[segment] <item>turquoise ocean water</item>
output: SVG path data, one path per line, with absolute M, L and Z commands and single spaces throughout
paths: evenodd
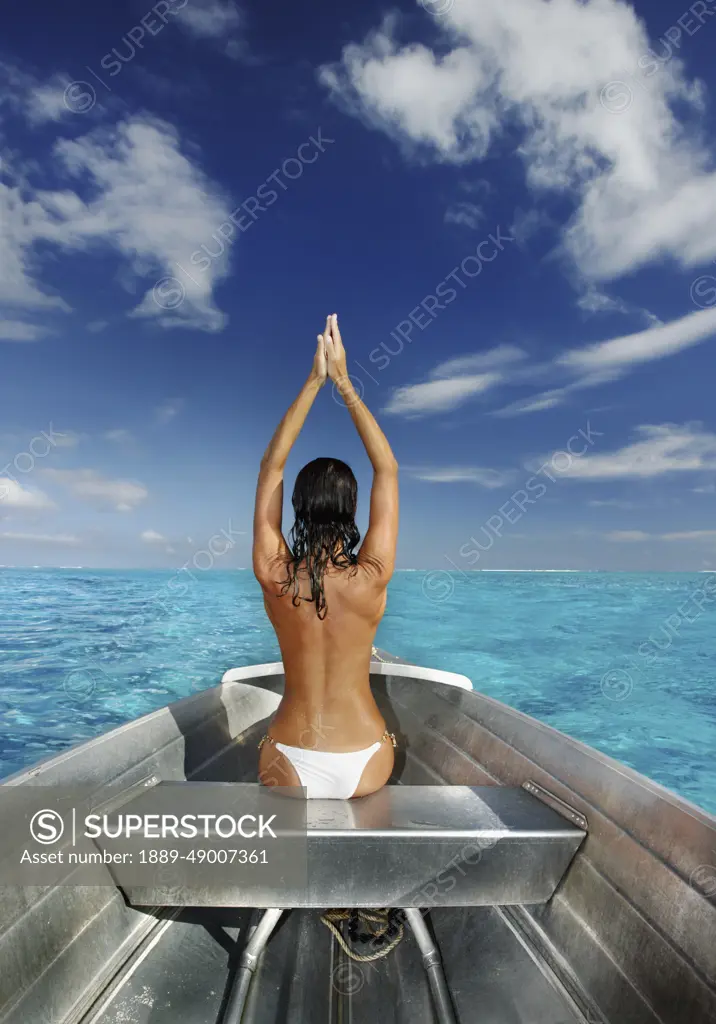
M 398 572 L 390 585 L 387 609 L 377 637 L 378 645 L 412 662 L 468 675 L 474 687 L 603 751 L 707 809 L 716 813 L 716 574 L 506 573 Z M 260 590 L 250 572 L 186 572 L 0 569 L 0 777 L 188 694 L 216 684 L 227 668 L 279 660 L 278 648 L 263 608 Z

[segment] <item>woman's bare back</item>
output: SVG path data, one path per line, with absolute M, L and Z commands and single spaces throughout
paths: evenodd
M 358 565 L 350 569 L 329 568 L 323 578 L 326 607 L 325 619 L 317 616 L 306 571 L 298 573 L 299 602 L 294 605 L 291 591 L 282 594 L 280 566 L 275 588 L 264 588 L 264 601 L 267 613 L 274 627 L 282 654 L 286 680 L 284 697 L 272 724 L 272 736 L 285 744 L 335 752 L 361 749 L 373 743 L 384 732 L 385 724 L 371 692 L 369 680 L 371 652 L 375 635 L 386 605 L 386 586 L 375 579 L 365 567 Z

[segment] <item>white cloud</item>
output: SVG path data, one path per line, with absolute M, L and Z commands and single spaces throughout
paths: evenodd
M 585 291 L 577 298 L 577 305 L 583 312 L 595 315 L 603 313 L 618 313 L 628 316 L 638 316 L 647 327 L 654 327 L 663 325 L 663 321 L 649 310 L 634 305 L 620 298 L 612 296 L 593 284 L 588 284 Z
M 614 298 L 592 285 L 577 299 L 577 304 L 579 308 L 586 312 L 594 313 L 603 312 L 616 312 L 629 313 L 629 306 L 623 300 Z
M 470 229 L 475 229 L 481 224 L 484 219 L 484 212 L 482 208 L 474 203 L 466 201 L 460 201 L 450 205 L 446 211 L 445 216 L 445 222 L 464 226 Z
M 56 447 L 67 448 L 75 448 L 79 443 L 81 435 L 74 431 L 70 431 L 56 432 L 52 429 L 53 442 Z
M 634 506 L 632 502 L 624 501 L 617 499 L 607 499 L 603 500 L 591 500 L 587 502 L 587 505 L 591 507 L 613 507 L 623 509 L 632 509 Z
M 18 542 L 37 543 L 41 544 L 67 546 L 76 546 L 80 543 L 80 539 L 74 535 L 60 534 L 32 534 L 8 531 L 0 533 L 0 539 Z
M 548 390 L 531 398 L 516 401 L 492 413 L 492 415 L 503 417 L 510 417 L 549 409 L 561 405 L 568 392 L 567 388 Z
M 37 340 L 48 333 L 46 329 L 40 326 L 26 322 L 13 320 L 0 321 L 0 341 L 21 342 Z
M 676 472 L 693 472 L 716 468 L 716 435 L 703 430 L 697 425 L 685 425 L 663 424 L 659 425 L 644 425 L 636 428 L 640 439 L 614 452 L 602 454 L 598 453 L 575 458 L 562 475 L 573 479 L 586 480 L 627 479 L 632 478 L 646 479 Z
M 709 309 L 690 313 L 679 319 L 638 333 L 620 337 L 583 348 L 569 351 L 557 359 L 557 363 L 579 372 L 605 374 L 621 373 L 636 364 L 648 362 L 674 354 L 716 335 L 716 309 Z
M 70 308 L 60 297 L 49 294 L 35 280 L 33 262 L 33 247 L 42 236 L 48 215 L 34 193 L 20 184 L 10 185 L 0 180 L 0 251 L 2 255 L 2 272 L 0 276 L 0 313 L 4 314 L 7 309 L 32 309 L 40 311 L 56 310 L 68 312 Z M 9 328 L 17 332 L 23 328 Z M 39 336 L 41 328 L 37 326 L 36 330 Z M 26 333 L 25 340 L 31 340 Z
M 426 382 L 398 388 L 394 391 L 384 412 L 414 417 L 448 411 L 458 407 L 477 395 L 484 393 L 503 381 L 506 368 L 526 358 L 526 352 L 512 345 L 501 345 L 482 353 L 469 354 L 442 362 L 431 371 Z
M 72 112 L 66 101 L 66 90 L 71 84 L 71 80 L 68 75 L 58 73 L 45 83 L 39 84 L 30 89 L 26 97 L 26 113 L 31 125 L 40 124 L 51 121 L 59 121 L 64 117 L 71 116 Z
M 7 477 L 0 477 L 0 511 L 5 508 L 28 510 L 38 510 L 54 508 L 53 502 L 40 490 L 26 488 L 16 481 Z
M 222 329 L 227 317 L 214 305 L 213 288 L 228 274 L 228 248 L 205 269 L 188 276 L 178 265 L 186 267 L 190 258 L 229 217 L 231 206 L 215 184 L 182 153 L 177 132 L 168 124 L 144 115 L 125 119 L 112 129 L 99 129 L 74 140 L 60 139 L 53 148 L 54 168 L 60 175 L 83 180 L 83 198 L 73 190 L 49 191 L 33 187 L 26 175 L 10 175 L 12 183 L 0 182 L 0 249 L 4 266 L 0 281 L 0 315 L 5 309 L 70 310 L 64 300 L 45 291 L 37 279 L 36 246 L 53 246 L 69 252 L 110 248 L 122 255 L 131 280 L 148 278 L 151 285 L 132 315 L 153 318 L 166 327 L 192 327 L 210 332 Z
M 143 485 L 132 481 L 107 479 L 92 469 L 63 470 L 55 469 L 41 470 L 45 476 L 67 487 L 74 496 L 101 509 L 110 509 L 123 512 L 131 511 L 148 497 L 148 491 Z
M 189 34 L 200 39 L 214 41 L 223 45 L 224 52 L 233 59 L 254 62 L 250 55 L 243 34 L 245 27 L 245 16 L 243 10 L 232 0 L 190 0 L 190 2 L 175 12 L 175 17 L 180 26 Z
M 553 229 L 557 226 L 550 216 L 536 208 L 525 211 L 518 207 L 515 213 L 514 220 L 508 231 L 514 237 L 518 245 L 524 249 L 529 241 L 536 235 L 548 229 Z
M 170 399 L 166 401 L 155 410 L 155 414 L 157 422 L 164 425 L 172 421 L 181 411 L 184 405 L 183 399 L 178 398 L 176 399 Z
M 141 533 L 140 538 L 144 543 L 151 544 L 161 544 L 165 545 L 169 543 L 167 539 L 159 533 L 153 530 L 146 530 Z
M 391 414 L 410 416 L 419 416 L 452 410 L 463 404 L 475 395 L 483 393 L 495 385 L 500 378 L 498 374 L 490 373 L 434 380 L 423 383 L 396 389 L 384 411 Z
M 543 369 L 553 377 L 574 378 L 562 385 L 510 404 L 494 412 L 498 416 L 514 416 L 549 409 L 561 404 L 573 392 L 596 386 L 622 377 L 634 367 L 673 355 L 716 336 L 716 308 L 693 312 L 666 324 L 659 323 L 646 330 L 615 338 L 584 347 L 568 350 Z M 526 373 L 534 373 L 535 367 L 526 367 Z
M 174 13 L 176 19 L 194 35 L 203 38 L 223 39 L 226 35 L 240 27 L 243 23 L 243 15 L 234 3 L 229 0 L 192 0 Z
M 0 60 L 0 83 L 4 88 L 0 106 L 4 103 L 16 113 L 21 113 L 33 127 L 51 121 L 57 121 L 73 114 L 65 99 L 66 88 L 72 83 L 70 77 L 63 73 L 56 73 L 50 79 L 43 82 L 34 75 L 12 64 Z
M 222 329 L 226 318 L 215 306 L 212 287 L 228 273 L 227 258 L 217 257 L 206 270 L 187 276 L 177 268 L 229 217 L 229 205 L 210 180 L 181 153 L 177 132 L 163 122 L 137 117 L 120 123 L 112 133 L 97 132 L 77 140 L 61 140 L 56 146 L 56 153 L 71 175 L 89 174 L 100 194 L 86 206 L 74 196 L 60 206 L 70 214 L 58 236 L 49 238 L 67 247 L 86 248 L 98 239 L 113 243 L 128 260 L 135 275 L 165 274 L 181 283 L 182 301 L 174 308 L 167 308 L 168 299 L 162 290 L 150 289 L 134 312 L 138 316 L 156 317 L 165 326 L 190 326 L 212 331 Z
M 124 428 L 116 428 L 118 429 L 107 430 L 102 436 L 107 440 L 117 443 L 123 443 L 132 440 L 132 435 L 130 431 Z
M 716 530 L 701 530 L 656 534 L 651 534 L 636 530 L 633 531 L 613 531 L 605 535 L 606 539 L 610 541 L 627 543 L 634 542 L 638 543 L 646 541 L 685 542 L 716 541 Z
M 451 359 L 438 364 L 431 372 L 430 376 L 436 378 L 449 378 L 464 373 L 480 372 L 500 369 L 523 360 L 527 358 L 527 353 L 515 346 L 509 345 L 501 345 L 482 353 L 469 354 Z
M 712 540 L 716 539 L 716 530 L 699 530 L 680 532 L 667 533 L 661 535 L 661 539 L 667 541 L 683 541 L 688 542 L 704 540 Z
M 442 468 L 429 468 L 408 470 L 411 476 L 422 481 L 434 483 L 447 483 L 466 482 L 475 483 L 487 489 L 496 489 L 507 485 L 514 477 L 514 472 L 477 467 L 444 467 Z
M 108 325 L 108 321 L 99 319 L 101 320 L 92 321 L 87 324 L 87 331 L 90 333 L 99 333 L 105 330 Z
M 361 43 L 347 44 L 338 63 L 321 68 L 319 76 L 335 100 L 371 125 L 389 133 L 406 151 L 461 164 L 483 158 L 496 140 L 519 127 L 521 138 L 517 151 L 524 161 L 527 180 L 535 191 L 567 193 L 577 210 L 563 237 L 564 250 L 588 279 L 612 279 L 659 258 L 669 257 L 688 267 L 716 257 L 716 180 L 712 156 L 697 131 L 686 126 L 688 117 L 704 108 L 701 85 L 688 81 L 680 60 L 659 61 L 650 49 L 646 29 L 632 8 L 619 0 L 562 0 L 548 3 L 541 0 L 462 0 L 439 11 L 440 44 L 433 50 L 421 44 L 396 42 L 398 19 L 390 17 Z
M 470 158 L 484 156 L 496 121 L 494 111 L 473 102 L 476 95 L 489 84 L 489 74 L 481 66 L 468 46 L 457 47 L 445 56 L 437 56 L 426 46 L 415 44 L 400 49 L 392 38 L 397 20 L 392 15 L 385 18 L 382 28 L 371 33 L 362 45 L 350 44 L 344 48 L 341 63 L 322 67 L 318 78 L 342 103 L 373 126 L 383 129 L 409 148 L 419 144 L 433 147 L 441 159 L 457 163 Z
M 626 530 L 618 531 L 619 530 L 610 532 L 605 535 L 607 540 L 622 543 L 630 543 L 634 542 L 638 543 L 652 539 L 648 533 L 637 530 Z

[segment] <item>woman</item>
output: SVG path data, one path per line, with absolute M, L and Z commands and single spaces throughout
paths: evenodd
M 386 589 L 393 572 L 398 528 L 398 466 L 386 438 L 350 382 L 336 314 L 331 315 L 318 342 L 312 370 L 299 395 L 279 425 L 263 457 L 257 487 L 254 522 L 253 569 L 263 591 L 266 610 L 277 635 L 285 671 L 285 693 L 268 732 L 260 744 L 259 777 L 265 785 L 305 787 L 307 798 L 344 798 L 364 796 L 383 787 L 392 772 L 395 739 L 388 731 L 370 689 L 369 676 L 373 640 L 386 605 Z M 283 476 L 287 458 L 314 401 L 328 376 L 342 396 L 373 466 L 369 528 L 359 552 L 355 550 L 361 537 L 355 523 L 357 484 L 350 467 L 332 458 L 318 458 L 299 471 L 293 494 L 295 521 L 287 543 L 282 532 Z

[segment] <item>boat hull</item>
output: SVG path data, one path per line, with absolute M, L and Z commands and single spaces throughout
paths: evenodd
M 588 819 L 588 834 L 554 896 L 546 904 L 483 908 L 444 908 L 433 915 L 450 985 L 459 991 L 462 1008 L 481 1005 L 480 1024 L 529 1020 L 531 1024 L 567 1024 L 581 1020 L 621 1024 L 705 1024 L 716 1019 L 716 926 L 715 885 L 716 819 L 608 757 L 484 695 L 383 657 L 370 680 L 388 727 L 399 739 L 393 785 L 522 786 L 529 781 Z M 195 985 L 204 992 L 187 1024 L 214 1024 L 228 973 L 228 958 L 215 929 L 246 930 L 249 912 L 206 911 L 198 932 L 186 917 L 173 921 L 174 911 L 146 911 L 129 908 L 119 891 L 110 885 L 90 888 L 0 889 L 0 1024 L 118 1024 L 133 992 L 135 1019 L 142 1024 L 139 982 L 145 987 Z M 280 668 L 264 666 L 128 724 L 4 781 L 7 786 L 80 785 L 122 792 L 157 781 L 256 781 L 258 741 L 280 700 L 284 680 Z M 394 964 L 363 972 L 361 986 L 333 982 L 341 956 L 315 914 L 303 910 L 275 936 L 267 953 L 266 981 L 248 1019 L 266 1024 L 287 1019 L 330 1020 L 349 1004 L 355 1021 L 372 1020 L 379 1003 L 382 1020 L 430 1020 L 430 1000 L 411 950 L 396 950 Z M 389 1016 L 403 998 L 416 1016 Z M 155 941 L 157 953 L 144 955 L 141 971 L 128 968 Z M 498 949 L 504 985 L 495 981 L 496 955 Z M 179 956 L 173 981 L 166 960 Z M 188 948 L 196 962 L 182 975 Z M 282 1004 L 274 998 L 281 986 L 289 994 Z M 155 1004 L 151 1024 L 165 1020 Z M 531 991 L 530 1016 L 521 1000 Z

